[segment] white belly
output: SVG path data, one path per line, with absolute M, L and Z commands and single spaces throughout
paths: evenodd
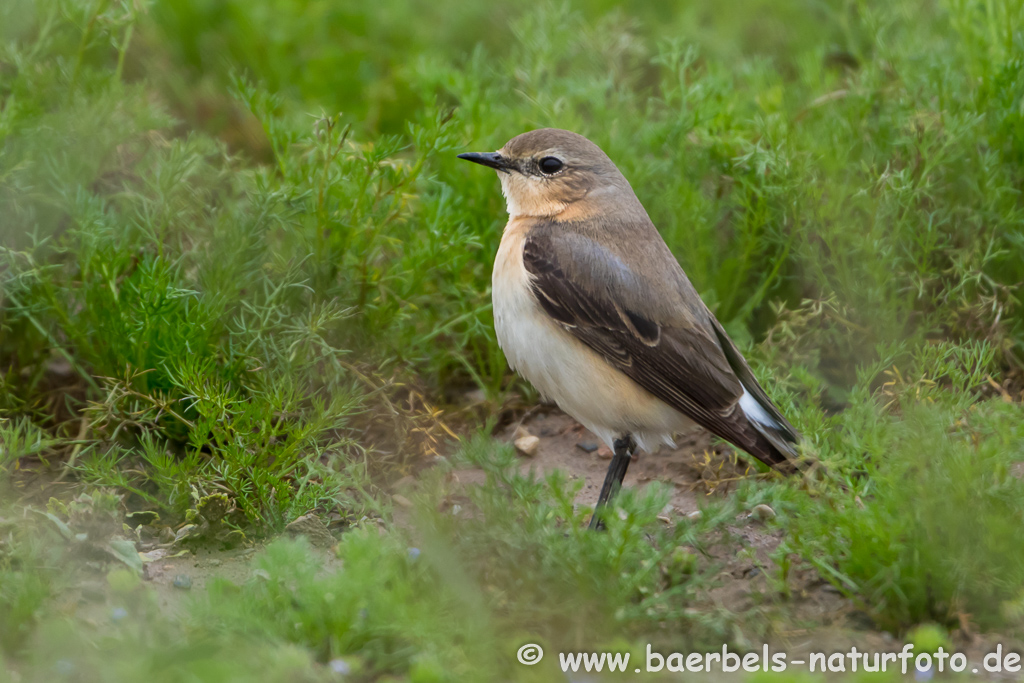
M 672 434 L 689 430 L 693 422 L 642 388 L 549 318 L 539 306 L 529 288 L 529 278 L 522 261 L 523 229 L 512 221 L 507 227 L 497 254 L 492 277 L 493 312 L 497 339 L 511 367 L 522 375 L 545 397 L 557 403 L 561 409 L 579 421 L 612 448 L 614 439 L 630 433 L 640 448 L 649 451 L 664 443 L 672 446 Z

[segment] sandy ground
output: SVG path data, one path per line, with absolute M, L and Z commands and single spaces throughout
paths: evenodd
M 675 450 L 663 447 L 655 454 L 639 453 L 634 456 L 624 482 L 625 487 L 641 486 L 652 481 L 659 481 L 672 486 L 671 504 L 680 515 L 697 512 L 699 499 L 710 494 L 725 494 L 746 473 L 747 467 L 728 449 L 713 445 L 708 432 L 698 429 L 691 433 L 678 437 Z M 521 471 L 548 472 L 558 468 L 572 476 L 585 479 L 586 483 L 576 500 L 578 504 L 590 506 L 595 504 L 612 455 L 608 447 L 576 421 L 555 409 L 535 413 L 525 420 L 508 426 L 499 436 L 509 441 L 524 434 L 535 435 L 541 440 L 536 455 L 522 458 Z

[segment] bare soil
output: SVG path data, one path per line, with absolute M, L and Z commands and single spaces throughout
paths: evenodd
M 638 452 L 632 460 L 623 485 L 627 487 L 641 486 L 653 481 L 660 481 L 672 487 L 671 504 L 678 514 L 685 515 L 699 511 L 699 499 L 712 494 L 724 495 L 741 479 L 753 473 L 731 450 L 714 444 L 706 431 L 698 429 L 691 433 L 678 437 L 675 449 L 662 448 L 655 454 Z M 510 425 L 499 436 L 510 441 L 524 434 L 536 435 L 541 441 L 536 455 L 523 458 L 521 469 L 525 472 L 532 470 L 542 473 L 558 469 L 587 481 L 575 502 L 592 507 L 596 502 L 612 453 L 600 440 L 576 421 L 557 410 L 551 409 L 532 415 L 523 422 Z

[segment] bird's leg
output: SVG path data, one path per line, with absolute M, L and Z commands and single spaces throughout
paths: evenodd
M 600 512 L 617 492 L 621 486 L 637 445 L 629 433 L 613 441 L 614 455 L 608 469 L 590 524 L 591 529 L 600 530 L 604 528 L 604 524 L 600 517 Z

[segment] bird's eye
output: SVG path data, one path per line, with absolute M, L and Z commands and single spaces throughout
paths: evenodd
M 560 159 L 552 156 L 548 156 L 541 159 L 539 163 L 540 170 L 545 174 L 550 175 L 556 173 L 562 169 L 564 164 Z

